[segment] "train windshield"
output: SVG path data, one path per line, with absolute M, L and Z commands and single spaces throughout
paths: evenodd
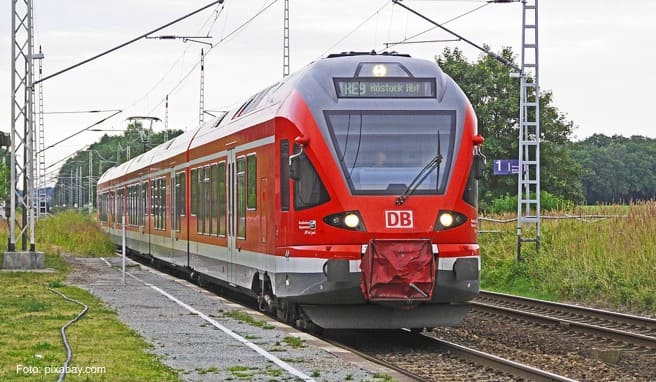
M 444 192 L 453 156 L 455 127 L 455 111 L 334 111 L 325 113 L 333 144 L 345 176 L 353 194 L 389 194 L 397 195 L 403 193 L 421 171 L 440 154 L 442 158 L 441 163 L 430 168 L 428 173 L 416 187 L 414 194 L 432 194 Z

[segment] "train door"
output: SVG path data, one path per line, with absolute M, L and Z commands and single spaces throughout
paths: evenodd
M 228 281 L 233 283 L 233 264 L 235 259 L 236 247 L 237 206 L 236 189 L 236 163 L 235 150 L 230 148 L 227 153 L 227 221 L 227 241 L 228 259 L 229 263 L 227 268 L 228 274 Z

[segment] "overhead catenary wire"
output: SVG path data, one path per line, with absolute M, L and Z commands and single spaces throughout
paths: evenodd
M 456 39 L 443 40 L 423 41 L 409 41 L 415 38 L 425 34 L 438 28 L 437 26 L 434 26 L 405 38 L 404 39 L 396 42 L 389 42 L 384 44 L 386 49 L 397 45 L 404 44 L 420 43 L 429 42 L 445 42 L 460 41 L 460 38 Z M 485 3 L 470 10 L 452 18 L 445 21 L 440 24 L 445 25 L 461 18 L 479 10 L 489 5 L 491 2 L 485 2 Z
M 142 97 L 127 107 L 89 126 L 84 128 L 69 136 L 45 148 L 44 151 L 53 147 L 83 132 L 88 131 L 120 113 L 124 110 L 132 107 L 145 98 L 155 89 L 174 68 L 177 62 L 167 71 L 167 72 L 157 84 Z M 235 37 L 241 30 L 276 3 L 279 0 L 273 0 L 265 6 L 254 15 L 238 26 L 207 50 L 206 55 L 215 48 Z M 189 77 L 200 64 L 198 60 L 195 65 L 185 74 L 167 94 L 173 94 Z M 151 115 L 164 101 L 163 99 L 145 115 Z M 210 28 L 213 28 L 218 17 L 223 8 L 221 8 L 221 11 L 217 11 L 217 15 L 211 15 L 214 19 Z M 63 159 L 69 159 L 76 154 L 85 150 L 80 150 Z M 212 3 L 210 6 L 216 4 L 223 3 L 223 0 Z M 50 168 L 63 160 L 61 160 L 46 168 Z M 179 61 L 189 48 L 187 48 L 181 57 L 177 61 Z M 142 36 L 154 33 L 154 30 Z M 208 19 L 203 25 L 207 25 Z M 210 7 L 206 5 L 203 9 Z M 208 34 L 211 32 L 208 29 Z
M 55 115 L 56 114 L 90 114 L 95 113 L 110 112 L 121 111 L 121 109 L 99 109 L 97 110 L 85 110 L 63 111 L 53 111 L 43 112 L 43 114 Z
M 323 52 L 316 58 L 320 58 L 324 56 L 335 47 L 348 38 L 359 29 L 368 22 L 381 11 L 391 3 L 391 1 L 387 1 L 379 8 L 358 25 L 339 40 Z
M 96 122 L 91 125 L 84 128 L 46 147 L 42 150 L 37 153 L 39 153 L 43 152 L 61 143 L 82 133 L 89 130 L 94 127 L 101 124 L 119 114 L 123 111 L 121 110 L 117 110 L 112 114 Z
M 65 379 L 68 367 L 73 357 L 73 353 L 67 338 L 65 331 L 68 327 L 72 325 L 76 322 L 86 314 L 88 310 L 88 306 L 80 301 L 73 299 L 58 291 L 52 288 L 48 287 L 48 290 L 60 296 L 67 301 L 72 302 L 83 307 L 83 310 L 73 319 L 61 327 L 60 331 L 62 338 L 63 343 L 65 347 L 67 354 L 66 360 L 63 365 L 62 370 L 56 382 L 60 382 Z
M 379 8 L 366 18 L 354 28 L 332 45 L 320 54 L 318 58 L 325 56 L 329 52 L 342 42 L 347 39 L 366 24 L 374 17 L 378 15 L 381 11 L 391 3 L 396 5 L 396 1 L 391 0 L 386 2 Z M 490 2 L 486 0 L 462 1 L 464 0 L 425 0 L 428 1 L 442 1 L 465 2 L 482 2 L 483 4 L 443 22 L 441 25 L 444 25 L 459 19 L 483 8 L 490 4 Z M 405 43 L 413 39 L 438 28 L 436 25 L 423 31 L 407 37 L 400 41 L 384 43 L 381 50 L 387 49 L 394 46 Z M 447 41 L 459 41 L 463 39 L 459 38 L 456 40 L 444 40 Z M 393 15 L 393 7 L 392 9 L 392 15 L 390 18 L 390 25 Z
M 225 0 L 217 0 L 213 2 L 174 20 L 121 44 L 112 48 L 68 67 L 33 82 L 33 86 L 52 78 L 67 72 L 106 55 L 129 45 L 144 38 L 149 35 L 159 31 L 177 23 L 202 11 L 214 5 L 222 3 Z
M 151 34 L 166 28 L 196 14 L 208 8 L 218 4 L 222 4 L 225 0 L 217 0 L 213 2 L 174 20 L 150 31 L 128 41 L 117 46 L 78 63 L 35 81 L 33 85 L 34 85 L 69 71 L 90 62 L 142 39 Z M 122 110 L 115 109 L 118 111 L 110 116 L 88 127 L 83 129 L 68 137 L 40 151 L 40 153 L 61 143 L 91 128 L 100 124 L 122 112 Z M 206 25 L 209 19 L 203 24 Z M 143 100 L 147 95 L 142 98 Z M 137 103 L 136 101 L 133 105 Z
M 145 93 L 141 97 L 134 101 L 128 106 L 123 109 L 128 110 L 132 108 L 141 102 L 145 99 L 157 89 L 164 81 L 169 75 L 178 65 L 187 54 L 190 49 L 191 49 L 191 45 L 188 45 L 183 51 L 159 80 Z M 214 20 L 210 26 L 207 31 L 207 35 L 209 36 L 219 16 L 222 12 L 225 6 L 222 4 L 218 4 L 222 6 L 215 11 L 215 15 L 210 15 L 203 24 L 198 30 L 199 34 L 206 27 L 212 17 L 214 17 Z
M 279 0 L 273 0 L 254 15 L 238 26 L 225 36 L 208 48 L 205 54 L 205 58 L 215 49 L 231 39 L 250 23 L 276 3 Z M 165 94 L 172 95 L 184 83 L 200 64 L 200 58 L 191 68 L 173 87 L 170 91 Z M 150 110 L 148 114 L 152 113 L 156 110 L 165 102 L 165 98 L 162 98 L 158 104 L 157 104 Z
M 466 38 L 436 22 L 426 16 L 407 6 L 403 4 L 401 0 L 392 0 L 392 2 L 396 4 L 419 17 L 441 29 L 465 42 L 490 56 L 505 65 L 521 73 L 521 69 L 514 64 L 503 57 L 493 52 L 489 49 L 481 46 Z

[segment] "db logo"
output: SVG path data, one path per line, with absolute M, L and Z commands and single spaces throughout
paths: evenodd
M 407 210 L 399 211 L 397 210 L 393 211 L 385 210 L 386 222 L 386 228 L 413 228 L 413 211 Z

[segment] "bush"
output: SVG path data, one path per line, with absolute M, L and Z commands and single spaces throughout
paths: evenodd
M 80 256 L 111 256 L 115 249 L 108 236 L 102 232 L 93 217 L 73 210 L 67 210 L 58 213 L 50 217 L 37 221 L 36 240 L 44 245 L 53 252 L 58 253 L 62 251 Z
M 492 214 L 512 213 L 517 211 L 517 195 L 511 196 L 507 194 L 502 197 L 495 199 L 488 205 L 484 206 L 481 208 L 485 213 Z M 554 195 L 546 191 L 540 191 L 540 198 L 541 210 L 546 211 L 560 211 L 573 209 L 574 205 L 573 202 Z

